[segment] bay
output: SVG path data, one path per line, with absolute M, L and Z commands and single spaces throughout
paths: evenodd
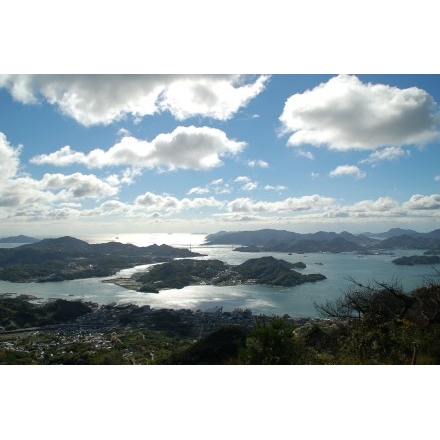
M 153 308 L 185 308 L 193 310 L 203 310 L 215 306 L 222 306 L 224 311 L 231 311 L 237 308 L 249 308 L 256 314 L 288 314 L 293 317 L 314 317 L 318 315 L 313 304 L 338 298 L 351 284 L 346 277 L 353 277 L 357 282 L 365 283 L 375 280 L 388 283 L 398 281 L 407 292 L 420 286 L 428 279 L 433 279 L 438 275 L 431 266 L 399 266 L 392 264 L 392 260 L 404 255 L 420 255 L 423 251 L 396 250 L 390 255 L 370 255 L 360 256 L 349 253 L 332 254 L 328 253 L 292 254 L 280 253 L 242 253 L 233 251 L 232 246 L 203 246 L 205 234 L 146 234 L 119 234 L 112 237 L 107 236 L 77 237 L 91 243 L 117 241 L 143 246 L 147 246 L 154 243 L 188 248 L 206 255 L 198 259 L 218 259 L 230 264 L 239 264 L 251 258 L 256 258 L 268 255 L 294 263 L 300 261 L 304 262 L 307 266 L 301 273 L 320 273 L 326 276 L 327 280 L 305 284 L 291 288 L 243 285 L 222 287 L 206 285 L 190 286 L 180 289 L 171 289 L 162 291 L 158 294 L 148 294 L 133 291 L 102 281 L 110 277 L 46 283 L 11 283 L 0 280 L 0 292 L 33 295 L 44 300 L 52 298 L 77 299 L 104 304 L 108 303 L 149 305 Z M 149 265 L 145 265 L 120 271 L 113 277 L 128 277 L 138 271 L 145 270 Z M 436 264 L 435 268 L 439 270 L 440 266 Z

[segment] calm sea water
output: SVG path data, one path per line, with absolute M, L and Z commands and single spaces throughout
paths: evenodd
M 251 308 L 254 313 L 275 314 L 287 314 L 298 317 L 317 316 L 313 302 L 319 303 L 339 297 L 351 284 L 346 278 L 350 276 L 361 282 L 373 281 L 388 282 L 398 280 L 407 291 L 419 286 L 427 279 L 436 277 L 436 271 L 431 266 L 397 266 L 391 263 L 393 259 L 405 255 L 423 254 L 423 251 L 394 251 L 392 255 L 359 256 L 351 254 L 335 254 L 317 253 L 288 255 L 284 253 L 246 253 L 234 252 L 231 246 L 203 246 L 205 234 L 179 234 L 122 234 L 117 237 L 102 236 L 86 237 L 77 237 L 92 243 L 101 243 L 113 240 L 143 246 L 155 243 L 190 248 L 196 252 L 207 254 L 202 259 L 219 259 L 230 264 L 239 264 L 249 259 L 269 255 L 292 262 L 303 261 L 307 266 L 301 273 L 321 273 L 326 276 L 327 280 L 314 283 L 308 283 L 292 288 L 282 288 L 258 286 L 230 286 L 226 287 L 206 286 L 190 286 L 183 289 L 173 289 L 162 291 L 158 294 L 147 294 L 128 290 L 112 284 L 102 283 L 103 278 L 97 278 L 49 283 L 11 283 L 0 280 L 0 293 L 31 294 L 43 299 L 57 298 L 86 300 L 102 304 L 109 303 L 134 303 L 140 305 L 147 304 L 154 308 L 186 308 L 194 310 L 202 310 L 215 306 L 223 306 L 224 311 L 231 311 L 236 308 Z M 137 271 L 145 269 L 147 265 L 120 271 L 115 277 L 127 277 Z M 435 269 L 440 269 L 438 264 Z

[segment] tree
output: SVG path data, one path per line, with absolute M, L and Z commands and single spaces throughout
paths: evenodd
M 366 318 L 384 322 L 394 318 L 404 318 L 410 309 L 418 299 L 404 292 L 400 283 L 396 279 L 389 283 L 375 281 L 363 284 L 350 277 L 348 279 L 353 285 L 346 290 L 343 296 L 333 301 L 328 301 L 322 304 L 314 303 L 315 307 L 321 316 L 328 318 Z
M 298 363 L 300 356 L 300 346 L 293 337 L 294 325 L 286 321 L 282 318 L 276 317 L 267 322 L 263 319 L 257 319 L 254 325 L 254 327 L 246 341 L 246 345 L 240 356 L 242 363 L 256 365 L 273 365 L 277 364 L 281 365 L 294 364 Z

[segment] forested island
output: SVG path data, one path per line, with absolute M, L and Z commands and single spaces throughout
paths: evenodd
M 141 292 L 156 293 L 163 289 L 174 288 L 179 289 L 191 285 L 209 284 L 223 286 L 242 284 L 257 284 L 273 286 L 292 287 L 308 282 L 314 282 L 327 279 L 323 274 L 302 274 L 294 270 L 295 267 L 305 268 L 305 263 L 292 263 L 269 256 L 249 260 L 239 265 L 229 265 L 219 260 L 195 260 L 189 259 L 177 260 L 149 267 L 145 273 L 137 273 L 128 278 L 121 278 L 106 280 L 117 285 Z
M 187 249 L 177 248 L 166 245 L 153 245 L 145 247 L 140 247 L 130 244 L 124 244 L 117 242 L 112 242 L 97 244 L 91 244 L 73 237 L 66 236 L 61 238 L 46 239 L 30 244 L 24 245 L 10 249 L 0 247 L 0 279 L 13 282 L 50 282 L 85 278 L 110 276 L 122 269 L 139 265 L 170 261 L 175 258 L 184 258 L 200 256 L 203 254 L 193 252 Z
M 405 265 L 409 266 L 420 265 L 429 265 L 440 264 L 440 256 L 432 255 L 414 255 L 410 256 L 404 256 L 396 259 L 391 262 L 397 265 Z

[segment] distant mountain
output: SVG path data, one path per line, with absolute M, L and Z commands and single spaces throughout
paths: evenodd
M 436 250 L 440 249 L 440 238 L 437 238 L 429 233 L 423 234 L 419 232 L 416 236 L 412 236 L 405 234 L 401 236 L 397 236 L 386 239 L 381 242 L 381 247 L 385 249 L 425 249 Z
M 40 241 L 40 240 L 35 238 L 23 235 L 17 235 L 19 236 L 14 236 L 3 238 L 0 239 L 0 243 L 34 243 Z
M 363 236 L 356 236 L 345 231 L 341 233 L 319 231 L 315 233 L 302 234 L 281 230 L 264 229 L 255 231 L 222 232 L 208 235 L 205 239 L 207 245 L 237 245 L 244 246 L 244 248 L 237 248 L 236 251 L 244 251 L 248 252 L 252 249 L 268 252 L 293 252 L 297 253 L 316 252 L 348 252 L 359 251 L 366 247 L 371 247 L 380 242 L 376 240 Z
M 367 237 L 376 238 L 388 238 L 405 235 L 409 235 L 410 236 L 419 234 L 418 232 L 411 229 L 410 229 L 393 228 L 385 232 L 379 233 L 375 233 L 367 232 L 360 234 Z
M 223 232 L 208 235 L 205 239 L 207 245 L 237 245 L 235 250 L 245 252 L 290 252 L 300 253 L 323 252 L 339 253 L 344 252 L 373 253 L 395 249 L 430 249 L 435 250 L 440 249 L 440 229 L 435 230 L 428 233 L 421 233 L 411 230 L 395 228 L 383 233 L 375 234 L 366 233 L 357 235 L 344 231 L 340 233 L 319 231 L 315 233 L 302 234 L 281 230 L 266 229 L 254 231 Z

